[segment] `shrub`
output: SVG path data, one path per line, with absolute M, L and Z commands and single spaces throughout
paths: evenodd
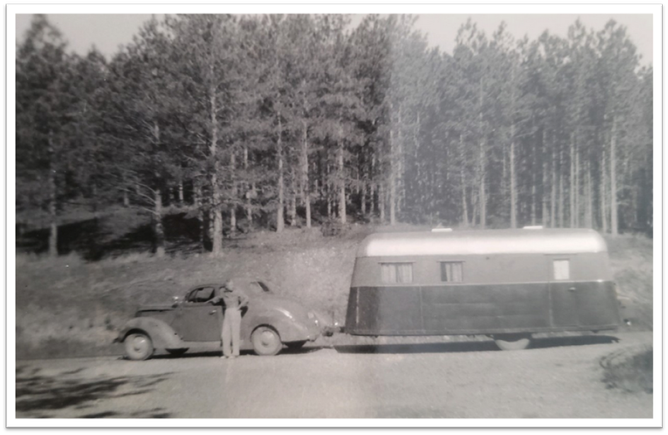
M 653 348 L 646 348 L 632 350 L 626 349 L 609 355 L 601 360 L 601 364 L 604 369 L 604 374 L 603 381 L 608 388 L 618 388 L 628 392 L 640 392 L 653 393 Z
M 344 235 L 347 230 L 347 226 L 333 219 L 330 219 L 323 222 L 321 226 L 321 233 L 326 237 L 332 237 Z

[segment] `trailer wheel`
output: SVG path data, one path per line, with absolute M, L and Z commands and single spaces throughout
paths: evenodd
M 494 335 L 493 337 L 496 344 L 501 350 L 521 350 L 526 349 L 529 345 L 531 341 L 531 334 L 501 334 L 499 335 Z

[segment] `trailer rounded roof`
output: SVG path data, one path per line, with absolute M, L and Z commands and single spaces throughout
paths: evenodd
M 480 230 L 399 232 L 375 233 L 365 238 L 358 249 L 356 257 L 373 257 L 451 255 L 520 254 L 563 254 L 607 252 L 605 241 L 596 231 L 589 229 L 514 229 L 512 230 Z

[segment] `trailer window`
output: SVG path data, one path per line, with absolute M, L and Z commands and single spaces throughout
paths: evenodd
M 570 273 L 569 260 L 560 260 L 553 260 L 553 276 L 554 280 L 566 280 L 570 279 Z
M 411 283 L 413 280 L 412 263 L 381 263 L 381 281 L 384 283 Z
M 441 281 L 446 282 L 463 282 L 463 262 L 440 262 L 441 270 Z

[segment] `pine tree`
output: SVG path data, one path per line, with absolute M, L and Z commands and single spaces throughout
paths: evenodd
M 66 132 L 66 125 L 70 122 L 69 115 L 71 97 L 67 92 L 66 75 L 70 60 L 65 51 L 66 45 L 59 30 L 52 25 L 44 15 L 35 15 L 28 30 L 24 42 L 17 48 L 16 69 L 16 114 L 17 170 L 18 210 L 27 209 L 35 206 L 46 208 L 49 218 L 50 233 L 48 247 L 49 254 L 55 257 L 58 253 L 58 218 L 59 202 L 62 198 L 65 171 L 72 148 Z

